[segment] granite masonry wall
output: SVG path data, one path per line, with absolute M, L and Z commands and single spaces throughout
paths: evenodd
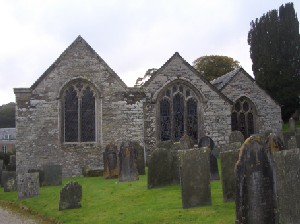
M 273 131 L 277 133 L 281 131 L 282 127 L 281 110 L 280 106 L 263 90 L 256 84 L 254 80 L 249 77 L 240 70 L 239 74 L 235 75 L 230 82 L 226 85 L 224 89 L 220 90 L 232 101 L 235 102 L 241 97 L 246 97 L 252 101 L 256 107 L 257 115 L 255 122 L 255 129 L 256 133 L 262 133 L 266 131 Z

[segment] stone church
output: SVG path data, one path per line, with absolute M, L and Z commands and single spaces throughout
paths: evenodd
M 120 78 L 80 35 L 37 80 L 30 88 L 15 88 L 17 108 L 16 117 L 16 143 L 17 173 L 26 172 L 30 169 L 40 168 L 44 164 L 62 164 L 64 177 L 81 175 L 82 167 L 86 165 L 97 166 L 103 166 L 102 153 L 106 145 L 113 141 L 118 144 L 125 140 L 137 141 L 145 148 L 146 154 L 150 155 L 160 141 L 172 140 L 177 141 L 185 134 L 191 136 L 196 144 L 202 136 L 210 136 L 217 145 L 228 143 L 230 132 L 234 130 L 240 130 L 246 137 L 254 133 L 259 133 L 269 130 L 280 131 L 282 126 L 281 117 L 281 108 L 267 93 L 258 86 L 254 79 L 241 68 L 233 71 L 211 82 L 208 81 L 187 62 L 177 52 L 160 67 L 148 80 L 138 87 L 128 87 Z

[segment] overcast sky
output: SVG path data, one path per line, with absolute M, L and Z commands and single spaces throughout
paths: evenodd
M 129 86 L 133 86 L 137 78 L 143 76 L 148 68 L 160 68 L 176 51 L 191 64 L 196 58 L 206 55 L 223 55 L 231 57 L 240 62 L 242 67 L 252 76 L 251 62 L 247 40 L 247 35 L 250 28 L 250 22 L 272 9 L 277 9 L 286 1 L 270 0 L 149 0 L 97 0 L 93 1 L 33 0 L 0 0 L 0 25 L 1 29 L 0 42 L 0 105 L 16 101 L 12 88 L 30 87 L 42 74 L 80 34 L 121 78 Z M 293 1 L 296 12 L 300 12 L 300 2 Z

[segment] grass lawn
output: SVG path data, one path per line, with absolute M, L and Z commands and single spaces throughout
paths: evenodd
M 181 193 L 179 184 L 150 190 L 147 189 L 147 175 L 140 176 L 140 180 L 132 182 L 118 182 L 116 179 L 106 180 L 101 177 L 88 177 L 68 178 L 63 180 L 63 184 L 72 181 L 77 181 L 82 185 L 83 191 L 82 208 L 62 211 L 58 211 L 59 192 L 62 186 L 54 187 L 42 187 L 40 190 L 40 196 L 20 201 L 17 198 L 17 192 L 8 192 L 4 193 L 2 188 L 0 191 L 0 200 L 5 201 L 13 201 L 14 203 L 24 205 L 32 210 L 45 216 L 53 218 L 60 223 L 90 223 L 107 223 L 111 224 L 116 223 L 136 223 L 134 224 L 143 223 L 189 223 L 230 224 L 235 223 L 235 206 L 234 202 L 224 203 L 222 199 L 222 187 L 220 181 L 215 181 L 211 183 L 212 197 L 212 206 L 198 207 L 187 209 L 182 209 L 181 200 Z
M 288 132 L 289 130 L 289 123 L 287 122 L 288 123 L 284 123 L 283 126 L 283 130 L 284 132 Z M 296 123 L 296 127 L 299 128 L 300 128 L 300 121 L 299 119 Z

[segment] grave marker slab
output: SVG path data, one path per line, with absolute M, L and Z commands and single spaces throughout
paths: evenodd
M 136 153 L 134 145 L 133 146 L 132 142 L 122 142 L 120 149 L 119 156 L 120 164 L 119 181 L 122 182 L 131 181 L 139 180 L 138 173 L 136 162 Z
M 300 180 L 299 176 L 300 172 L 300 153 L 299 149 L 293 149 L 289 150 L 285 150 L 275 153 L 274 156 L 276 176 L 277 201 L 279 213 L 278 216 L 279 223 L 298 224 L 300 220 Z
M 237 131 L 232 131 L 229 137 L 229 143 L 241 142 L 240 143 L 242 144 L 243 143 L 245 139 L 243 134 L 241 133 L 243 132 Z
M 262 224 L 266 223 L 271 224 L 275 223 L 275 199 L 274 180 L 273 173 L 274 169 L 271 160 L 271 153 L 267 153 L 264 136 L 254 135 L 245 140 L 240 150 L 239 160 L 236 165 L 235 173 L 236 177 L 236 224 L 249 223 Z
M 44 183 L 44 174 L 43 170 L 39 169 L 30 169 L 29 168 L 28 173 L 39 173 L 39 184 L 41 188 L 43 181 Z
M 157 142 L 156 148 L 160 148 L 171 149 L 173 145 L 174 142 L 170 140 L 166 140 L 168 141 L 162 141 L 158 143 Z
M 288 149 L 296 149 L 297 148 L 297 144 L 296 137 L 295 136 L 291 136 L 291 137 L 288 141 Z
M 39 173 L 37 172 L 33 173 L 29 173 L 19 174 L 17 179 L 18 189 L 18 198 L 19 200 L 28 198 L 36 196 L 40 195 L 39 194 Z
M 235 149 L 236 150 L 228 150 L 220 153 L 221 169 L 222 174 L 221 176 L 223 195 L 223 200 L 224 202 L 233 201 L 235 200 L 236 189 L 236 185 L 234 169 L 239 157 L 239 150 Z M 231 143 L 231 144 L 235 144 L 236 143 Z M 238 141 L 237 143 L 240 144 Z
M 173 175 L 172 166 L 173 160 L 171 151 L 166 149 L 160 148 L 155 150 L 154 150 L 149 160 L 148 167 L 148 187 L 149 189 L 157 187 L 159 187 L 172 184 L 173 180 Z
M 117 147 L 114 143 L 111 143 L 106 146 L 105 151 L 103 154 L 104 168 L 104 172 L 103 174 L 104 178 L 108 179 L 113 178 L 117 178 L 119 174 L 118 156 L 118 152 Z
M 16 172 L 14 171 L 2 171 L 1 181 L 4 189 L 4 192 L 8 192 L 17 191 L 17 187 Z
M 212 205 L 211 204 L 210 176 L 209 166 L 209 162 L 208 158 L 209 156 L 210 150 L 206 148 L 201 150 L 197 149 L 192 149 L 180 151 L 180 170 L 181 182 L 182 204 L 182 208 L 188 208 L 198 206 Z
M 62 165 L 51 165 L 45 164 L 47 165 L 42 165 L 42 169 L 44 174 L 44 179 L 41 185 L 44 186 L 57 186 L 62 184 Z
M 288 141 L 290 140 L 291 136 L 294 136 L 294 133 L 290 132 L 284 132 L 282 133 L 283 137 L 283 142 L 286 148 L 288 147 Z
M 241 142 L 235 142 L 231 143 L 222 145 L 219 146 L 220 152 L 220 153 L 228 151 L 239 151 L 240 148 L 242 144 Z
M 96 167 L 88 166 L 84 166 L 82 169 L 82 175 L 85 177 L 96 177 L 103 176 L 104 168 L 102 167 Z
M 189 149 L 195 148 L 194 147 L 194 141 L 191 137 L 186 134 L 184 134 L 180 140 L 180 144 L 181 144 L 184 150 Z
M 60 212 L 61 210 L 70 209 L 81 208 L 82 192 L 82 186 L 77 182 L 70 182 L 63 187 L 60 192 L 59 204 L 59 208 Z
M 135 150 L 136 156 L 136 163 L 139 176 L 140 175 L 145 175 L 145 158 L 144 149 L 138 142 L 134 142 L 132 143 Z

